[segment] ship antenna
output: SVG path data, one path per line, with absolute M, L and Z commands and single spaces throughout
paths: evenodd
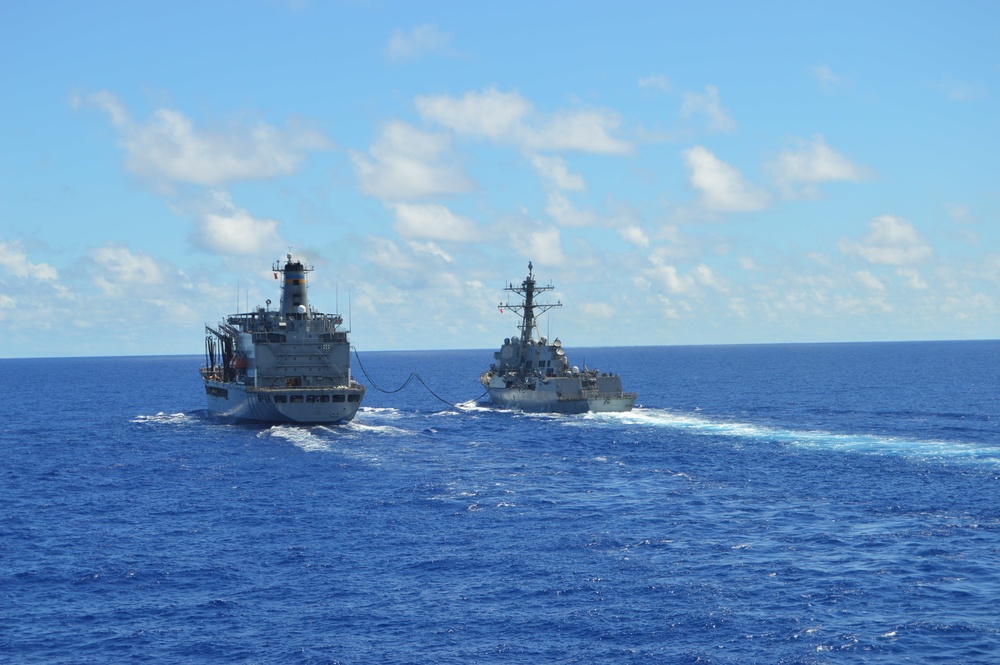
M 550 284 L 545 286 L 538 286 L 533 275 L 533 262 L 528 262 L 529 274 L 518 287 L 509 281 L 504 290 L 520 297 L 520 303 L 513 302 L 501 303 L 501 309 L 509 309 L 521 315 L 520 332 L 520 357 L 522 366 L 527 353 L 527 347 L 532 338 L 532 331 L 538 329 L 537 318 L 542 314 L 555 307 L 562 307 L 561 303 L 538 302 L 535 297 L 555 288 Z

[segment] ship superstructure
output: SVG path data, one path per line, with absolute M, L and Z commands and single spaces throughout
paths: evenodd
M 312 308 L 308 300 L 307 273 L 313 270 L 288 254 L 285 263 L 276 262 L 273 267 L 274 276 L 281 279 L 280 308 L 272 310 L 270 301 L 252 311 L 230 315 L 216 326 L 206 325 L 206 364 L 201 368 L 209 411 L 222 417 L 262 422 L 333 423 L 352 420 L 359 408 L 366 389 L 351 377 L 349 332 L 341 328 L 344 319 L 338 314 L 324 314 Z
M 532 412 L 546 412 L 572 414 L 587 412 L 619 412 L 632 410 L 637 396 L 635 392 L 623 392 L 621 380 L 618 375 L 572 366 L 558 338 L 550 343 L 545 336 L 537 336 L 537 317 L 546 311 L 562 306 L 561 302 L 541 304 L 536 298 L 554 286 L 538 286 L 533 274 L 533 265 L 529 262 L 528 275 L 520 285 L 508 284 L 505 290 L 519 296 L 520 302 L 500 303 L 500 309 L 514 311 L 520 315 L 519 336 L 505 339 L 499 351 L 494 353 L 494 363 L 480 378 L 494 404 L 501 407 Z

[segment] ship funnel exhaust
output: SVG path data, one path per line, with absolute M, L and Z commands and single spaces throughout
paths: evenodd
M 280 312 L 283 317 L 292 319 L 299 318 L 307 318 L 309 313 L 307 273 L 313 269 L 305 266 L 299 261 L 293 260 L 291 254 L 287 254 L 287 261 L 282 268 L 276 263 L 273 269 L 277 273 L 281 272 L 283 280 L 281 294 Z

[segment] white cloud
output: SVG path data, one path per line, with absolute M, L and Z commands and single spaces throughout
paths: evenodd
M 595 224 L 597 220 L 596 216 L 592 212 L 579 210 L 573 207 L 569 200 L 559 192 L 553 191 L 548 194 L 546 206 L 546 212 L 555 222 L 561 226 L 590 226 Z
M 576 209 L 561 191 L 582 191 L 587 187 L 581 175 L 570 173 L 564 159 L 560 157 L 550 157 L 538 155 L 532 155 L 530 159 L 537 172 L 541 175 L 543 181 L 549 189 L 546 206 L 546 213 L 561 226 L 591 226 L 597 221 L 593 213 Z
M 34 263 L 30 261 L 18 242 L 8 242 L 0 241 L 0 266 L 13 276 L 20 279 L 29 279 L 33 281 L 54 282 L 58 279 L 58 271 L 53 267 L 45 263 Z
M 379 199 L 392 201 L 463 192 L 472 188 L 472 184 L 459 167 L 446 161 L 450 156 L 451 144 L 448 136 L 423 132 L 404 122 L 392 122 L 386 126 L 367 156 L 359 152 L 352 152 L 351 158 L 362 189 L 366 193 Z
M 727 293 L 731 289 L 729 282 L 718 275 L 707 266 L 702 263 L 695 267 L 693 273 L 694 277 L 698 283 L 721 293 Z
M 460 135 L 481 136 L 497 141 L 508 140 L 520 131 L 524 118 L 533 112 L 532 105 L 518 93 L 503 93 L 492 87 L 479 92 L 467 92 L 461 99 L 447 96 L 422 96 L 416 98 L 415 105 L 423 120 L 436 123 L 451 130 Z
M 442 32 L 432 24 L 425 24 L 411 28 L 408 32 L 398 29 L 393 31 L 386 49 L 386 53 L 390 60 L 397 61 L 413 60 L 428 54 L 444 54 L 452 39 L 450 34 Z
M 928 284 L 922 277 L 917 269 L 913 268 L 898 268 L 895 273 L 903 279 L 904 286 L 914 290 L 924 290 L 929 288 Z
M 679 227 L 674 225 L 667 225 L 660 228 L 654 236 L 655 248 L 651 250 L 650 259 L 656 263 L 660 263 L 672 261 L 693 261 L 704 255 L 707 250 L 702 240 L 695 236 L 683 233 Z
M 659 265 L 646 271 L 646 274 L 655 282 L 660 284 L 670 293 L 677 295 L 690 295 L 696 290 L 695 279 L 690 275 L 681 275 L 675 266 L 669 265 Z
M 511 237 L 514 246 L 523 256 L 540 265 L 558 266 L 564 263 L 566 258 L 561 246 L 560 230 L 556 228 L 537 230 L 516 230 Z
M 87 104 L 103 110 L 121 134 L 120 142 L 126 153 L 124 161 L 126 169 L 140 177 L 159 184 L 186 183 L 213 186 L 234 181 L 282 176 L 295 172 L 304 159 L 307 152 L 332 149 L 332 142 L 316 129 L 295 122 L 288 129 L 280 129 L 262 122 L 234 123 L 223 129 L 196 128 L 192 120 L 182 113 L 172 109 L 157 109 L 146 123 L 134 122 L 120 101 L 106 90 L 82 98 L 74 98 L 70 103 L 76 107 Z
M 812 73 L 814 77 L 818 80 L 825 91 L 830 92 L 836 89 L 846 86 L 846 80 L 841 76 L 837 74 L 826 64 L 819 64 L 813 68 Z
M 555 113 L 539 126 L 523 128 L 521 142 L 526 149 L 561 151 L 577 151 L 604 154 L 622 154 L 630 152 L 632 148 L 631 143 L 613 137 L 621 122 L 618 114 L 605 110 L 587 110 L 583 111 Z
M 256 219 L 246 210 L 235 205 L 228 194 L 224 192 L 213 192 L 208 211 L 203 213 L 193 234 L 193 240 L 196 245 L 209 252 L 228 255 L 255 255 L 264 254 L 284 244 L 277 232 L 278 221 L 266 219 Z
M 107 113 L 113 125 L 120 128 L 125 128 L 131 124 L 131 119 L 126 109 L 117 97 L 108 91 L 104 90 L 83 97 L 75 93 L 71 96 L 70 105 L 74 110 L 86 106 L 92 106 Z
M 648 277 L 651 283 L 661 285 L 669 294 L 684 296 L 695 296 L 701 292 L 701 287 L 706 287 L 721 293 L 728 293 L 731 289 L 730 282 L 716 274 L 711 268 L 704 264 L 697 265 L 687 274 L 682 274 L 676 266 L 664 263 L 658 255 L 654 254 L 649 257 L 653 267 L 645 270 L 644 274 Z
M 647 235 L 640 227 L 634 226 L 627 226 L 618 230 L 619 235 L 625 240 L 631 244 L 639 248 L 646 248 L 649 244 L 650 241 Z
M 932 250 L 926 239 L 907 221 L 892 215 L 883 215 L 873 219 L 869 224 L 870 232 L 859 241 L 843 238 L 838 242 L 842 253 L 858 256 L 871 264 L 882 265 L 904 265 L 920 262 L 930 257 Z
M 470 219 L 457 215 L 445 206 L 437 204 L 395 204 L 393 207 L 397 221 L 394 228 L 404 238 L 415 239 L 419 238 L 460 242 L 474 241 L 481 238 L 481 234 L 475 223 Z
M 621 121 L 617 113 L 603 109 L 589 109 L 560 112 L 548 115 L 536 114 L 530 102 L 517 93 L 503 93 L 492 87 L 479 92 L 469 92 L 460 98 L 445 96 L 426 96 L 415 99 L 417 110 L 425 121 L 438 124 L 464 136 L 486 138 L 493 141 L 511 143 L 525 150 L 550 151 L 570 150 L 603 154 L 619 154 L 631 152 L 631 143 L 614 137 Z
M 814 196 L 817 192 L 813 185 L 833 181 L 860 181 L 869 177 L 869 170 L 855 164 L 829 147 L 821 135 L 815 135 L 811 141 L 798 139 L 794 148 L 782 151 L 770 166 L 775 182 L 780 189 L 790 196 Z
M 862 285 L 871 290 L 878 291 L 885 291 L 886 287 L 881 280 L 880 280 L 868 270 L 860 270 L 855 273 L 855 276 Z
M 650 75 L 650 76 L 640 78 L 638 82 L 639 88 L 647 88 L 659 90 L 665 92 L 670 91 L 672 86 L 668 78 L 664 75 Z
M 682 153 L 691 176 L 691 185 L 700 192 L 702 205 L 708 210 L 720 212 L 754 211 L 767 207 L 771 197 L 765 192 L 745 181 L 739 171 L 720 160 L 704 147 L 697 146 Z
M 172 273 L 169 269 L 162 266 L 152 257 L 142 252 L 133 252 L 125 247 L 117 245 L 106 245 L 89 251 L 96 271 L 94 282 L 107 296 L 116 297 L 127 295 L 137 295 L 141 298 L 145 290 L 166 284 L 166 275 Z
M 560 190 L 583 191 L 586 187 L 583 177 L 578 174 L 570 173 L 564 159 L 560 157 L 550 157 L 538 155 L 531 155 L 532 164 L 546 183 Z
M 406 254 L 391 240 L 374 236 L 369 236 L 367 244 L 367 248 L 364 254 L 364 258 L 379 268 L 395 273 L 418 274 L 422 268 L 421 264 L 412 257 Z
M 736 123 L 728 113 L 722 108 L 718 91 L 715 86 L 707 85 L 704 93 L 688 92 L 683 93 L 683 103 L 681 111 L 681 118 L 689 118 L 698 114 L 705 114 L 708 119 L 708 128 L 712 131 L 724 132 L 726 133 L 735 131 Z
M 448 263 L 454 263 L 454 258 L 435 243 L 431 242 L 408 241 L 408 245 L 415 254 L 424 254 L 438 258 Z

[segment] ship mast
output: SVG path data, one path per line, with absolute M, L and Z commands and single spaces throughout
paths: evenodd
M 528 262 L 529 274 L 519 287 L 509 283 L 505 290 L 518 295 L 522 297 L 522 304 L 509 303 L 500 303 L 501 310 L 505 308 L 512 310 L 522 315 L 522 321 L 519 327 L 521 334 L 520 341 L 521 355 L 525 355 L 527 343 L 532 340 L 532 331 L 536 324 L 536 320 L 539 315 L 553 308 L 562 306 L 560 302 L 554 303 L 536 303 L 535 297 L 546 291 L 550 291 L 554 288 L 551 284 L 547 286 L 537 286 L 533 274 L 532 262 Z

